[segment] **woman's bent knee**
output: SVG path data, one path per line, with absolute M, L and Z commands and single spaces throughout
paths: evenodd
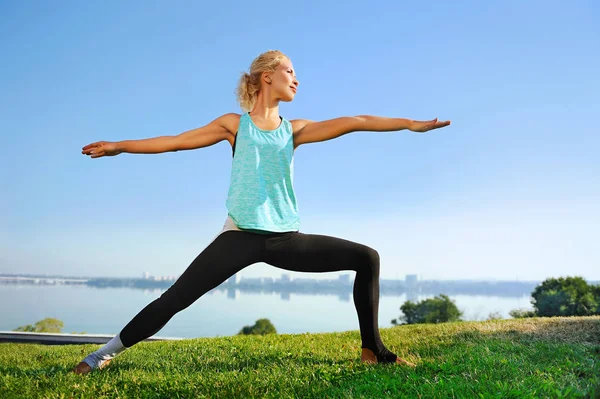
M 364 269 L 375 276 L 379 276 L 380 268 L 380 257 L 378 251 L 372 248 L 367 246 L 363 246 L 361 250 L 360 263 L 359 268 Z

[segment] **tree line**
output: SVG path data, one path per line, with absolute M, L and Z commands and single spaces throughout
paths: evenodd
M 567 316 L 585 316 L 600 315 L 600 285 L 590 285 L 581 276 L 570 277 L 548 278 L 536 287 L 531 295 L 531 302 L 534 309 L 530 310 L 515 309 L 509 313 L 512 318 Z M 442 294 L 419 302 L 405 301 L 400 308 L 402 315 L 396 319 L 391 320 L 392 325 L 407 324 L 434 323 L 462 321 L 463 312 L 459 310 L 455 303 L 447 295 Z M 488 319 L 497 319 L 502 317 L 493 313 Z

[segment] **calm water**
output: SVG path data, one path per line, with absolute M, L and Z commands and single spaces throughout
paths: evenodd
M 309 295 L 253 294 L 213 290 L 174 317 L 157 335 L 165 337 L 206 337 L 234 335 L 245 325 L 253 324 L 259 318 L 269 318 L 280 333 L 326 332 L 358 330 L 358 322 L 351 295 L 342 297 Z M 0 330 L 11 330 L 19 326 L 33 323 L 46 317 L 54 317 L 65 322 L 63 332 L 82 332 L 102 334 L 116 334 L 141 309 L 161 294 L 161 290 L 149 291 L 116 288 L 100 289 L 83 286 L 66 286 L 0 285 Z M 509 318 L 508 312 L 513 309 L 524 308 L 531 309 L 529 296 L 513 297 L 456 295 L 450 296 L 464 313 L 465 320 L 484 320 L 492 312 L 499 312 L 504 318 Z M 380 327 L 391 327 L 390 321 L 400 315 L 400 307 L 407 296 L 381 296 L 379 316 Z M 418 296 L 418 301 L 434 295 Z

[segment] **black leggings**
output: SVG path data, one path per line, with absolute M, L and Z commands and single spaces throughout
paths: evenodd
M 263 262 L 285 270 L 305 272 L 327 272 L 347 270 L 356 271 L 353 293 L 354 301 L 358 316 L 363 348 L 367 348 L 378 354 L 388 352 L 381 340 L 378 327 L 379 284 L 380 262 L 378 252 L 367 246 L 339 238 L 295 232 L 262 234 L 234 230 L 221 233 L 205 250 L 201 252 L 175 283 L 158 298 L 149 304 L 130 321 L 119 334 L 124 347 L 130 347 L 156 333 L 178 312 L 189 306 L 203 295 L 246 267 L 255 263 Z

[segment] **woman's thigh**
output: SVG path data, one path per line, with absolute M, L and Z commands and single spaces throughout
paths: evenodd
M 262 240 L 254 234 L 237 231 L 227 231 L 222 233 L 192 261 L 190 265 L 178 279 L 163 295 L 166 299 L 170 298 L 175 299 L 179 302 L 185 302 L 188 306 L 205 293 L 216 287 L 233 275 L 249 265 L 260 261 L 260 256 L 262 245 Z
M 305 272 L 326 272 L 348 270 L 359 271 L 362 267 L 370 268 L 374 265 L 379 266 L 379 256 L 376 250 L 363 244 L 331 236 L 294 232 L 296 233 L 287 233 L 280 236 L 268 238 L 265 242 L 265 252 L 264 261 L 269 264 L 287 270 Z

